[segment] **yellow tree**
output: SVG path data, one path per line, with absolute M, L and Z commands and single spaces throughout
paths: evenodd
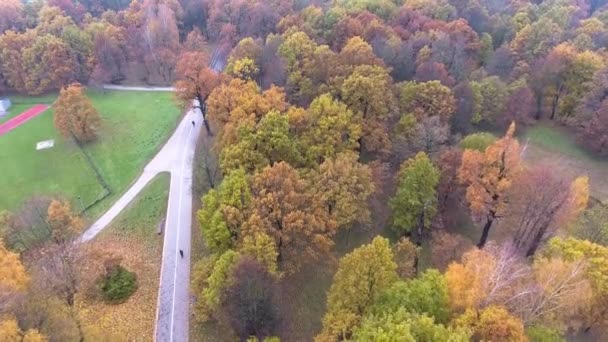
M 0 321 L 0 336 L 4 342 L 45 342 L 49 340 L 35 329 L 30 329 L 25 332 L 22 331 L 19 327 L 16 320 L 11 318 L 6 320 Z
M 493 341 L 516 342 L 527 342 L 528 340 L 524 330 L 524 326 L 521 320 L 509 313 L 504 307 L 496 306 L 490 306 L 482 310 L 469 309 L 454 321 L 455 326 L 471 330 L 473 334 L 472 341 Z
M 57 200 L 53 200 L 49 206 L 48 211 L 48 223 L 52 231 L 52 238 L 58 243 L 62 243 L 67 241 L 77 235 L 82 229 L 84 224 L 81 219 L 72 213 L 69 202 L 61 202 Z
M 362 133 L 361 143 L 364 148 L 370 151 L 387 151 L 390 146 L 390 140 L 388 134 L 388 121 L 397 108 L 397 102 L 393 92 L 392 78 L 390 76 L 387 69 L 381 66 L 360 65 L 354 69 L 352 73 L 341 83 L 338 90 L 342 99 L 352 111 L 362 118 Z
M 358 162 L 358 156 L 355 152 L 339 153 L 334 159 L 327 159 L 320 165 L 318 171 L 313 171 L 309 177 L 312 185 L 313 196 L 319 200 L 327 211 L 328 215 L 333 218 L 339 227 L 346 227 L 356 222 L 365 223 L 369 222 L 370 215 L 367 202 L 374 189 L 371 168 L 367 165 L 362 164 Z
M 232 79 L 228 84 L 221 84 L 212 91 L 206 102 L 208 118 L 218 131 L 217 148 L 221 149 L 224 145 L 233 144 L 239 141 L 239 129 L 246 122 L 253 126 L 259 122 L 263 116 L 273 110 L 284 112 L 287 108 L 287 104 L 285 100 L 285 94 L 281 88 L 274 87 L 262 92 L 260 88 L 253 82 L 249 82 L 239 79 Z
M 594 327 L 603 332 L 608 332 L 608 248 L 585 240 L 580 240 L 573 238 L 554 238 L 549 241 L 546 254 L 551 257 L 560 257 L 569 262 L 583 262 L 586 266 L 584 269 L 586 276 L 590 283 L 592 292 L 590 303 L 583 310 L 581 319 L 584 326 L 585 332 Z
M 498 247 L 492 244 L 485 249 L 474 248 L 463 255 L 460 263 L 454 262 L 449 265 L 445 275 L 448 286 L 448 292 L 452 311 L 461 312 L 471 308 L 482 308 L 492 304 L 505 304 L 517 297 L 517 292 L 521 285 L 527 282 L 531 277 L 532 272 L 526 264 L 520 260 L 511 247 L 507 246 Z
M 75 83 L 61 90 L 59 97 L 54 105 L 55 112 L 54 117 L 54 124 L 59 133 L 65 137 L 71 138 L 75 139 L 77 143 L 84 143 L 92 141 L 97 137 L 101 122 L 101 117 L 85 93 L 85 88 L 79 84 Z
M 297 271 L 300 265 L 310 259 L 316 260 L 329 251 L 333 244 L 332 238 L 336 231 L 337 226 L 317 199 L 308 192 L 309 185 L 307 181 L 301 178 L 296 170 L 284 161 L 265 168 L 254 176 L 252 187 L 253 200 L 251 205 L 253 212 L 242 229 L 244 235 L 252 235 L 259 231 L 265 233 L 274 239 L 278 252 L 278 263 L 289 273 Z
M 25 289 L 29 281 L 29 277 L 20 259 L 18 254 L 12 252 L 6 249 L 2 240 L 0 240 L 0 294 L 2 290 L 13 291 L 20 291 Z
M 334 100 L 330 94 L 323 94 L 312 101 L 304 116 L 303 129 L 301 140 L 301 145 L 305 148 L 307 160 L 311 164 L 316 164 L 321 163 L 327 158 L 333 158 L 336 154 L 347 151 L 357 149 L 359 146 L 358 141 L 362 135 L 361 117 L 355 114 L 343 103 L 337 100 Z
M 466 197 L 473 216 L 485 222 L 478 246 L 482 249 L 488 238 L 491 227 L 496 218 L 502 217 L 506 208 L 507 191 L 511 186 L 513 180 L 519 172 L 520 166 L 520 150 L 518 141 L 514 138 L 515 124 L 512 123 L 504 137 L 496 141 L 482 152 L 468 149 L 463 152 L 462 163 L 459 172 L 459 181 L 467 186 Z

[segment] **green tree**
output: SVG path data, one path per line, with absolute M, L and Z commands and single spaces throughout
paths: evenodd
M 201 228 L 206 245 L 213 253 L 221 253 L 233 247 L 239 237 L 241 226 L 246 219 L 247 211 L 252 199 L 249 183 L 245 172 L 241 169 L 237 169 L 226 176 L 217 189 L 212 189 L 203 196 L 202 201 L 202 206 L 197 213 L 198 222 Z
M 236 138 L 233 143 L 224 145 L 221 151 L 220 158 L 220 164 L 223 171 L 228 172 L 234 169 L 243 168 L 247 171 L 254 171 L 275 163 L 283 161 L 287 162 L 293 165 L 298 165 L 302 163 L 302 159 L 297 142 L 292 135 L 290 129 L 289 117 L 275 110 L 273 110 L 263 116 L 258 123 L 254 125 L 250 120 L 244 121 L 238 125 L 237 130 Z
M 396 271 L 397 266 L 393 259 L 393 255 L 388 240 L 377 236 L 371 243 L 360 247 L 340 259 L 338 268 L 328 295 L 327 310 L 323 320 L 323 329 L 319 338 L 329 340 L 338 340 L 350 338 L 353 331 L 381 293 L 392 285 L 398 278 Z
M 345 104 L 337 100 L 334 100 L 330 94 L 323 94 L 313 100 L 306 112 L 305 121 L 305 127 L 300 140 L 306 155 L 308 163 L 313 164 L 321 163 L 327 158 L 333 158 L 337 154 L 343 152 L 357 149 L 359 145 L 358 141 L 362 136 L 361 118 L 353 113 Z
M 393 212 L 393 226 L 402 233 L 409 233 L 416 227 L 417 240 L 417 244 L 420 245 L 422 235 L 437 212 L 437 196 L 436 189 L 439 182 L 439 171 L 424 152 L 420 152 L 413 158 L 408 160 L 401 165 L 398 176 L 396 193 L 391 199 L 389 204 Z
M 466 136 L 460 141 L 459 146 L 464 149 L 476 150 L 480 152 L 484 152 L 487 147 L 491 145 L 496 141 L 496 137 L 493 134 L 485 132 L 476 133 L 470 134 Z
M 194 314 L 197 320 L 201 322 L 205 322 L 212 318 L 220 307 L 225 297 L 225 293 L 232 283 L 231 275 L 234 268 L 238 263 L 240 256 L 238 253 L 232 250 L 228 250 L 219 256 L 216 255 L 203 259 L 196 264 L 193 271 L 192 286 L 193 291 L 197 296 L 197 300 L 194 306 Z
M 421 342 L 465 342 L 470 340 L 470 334 L 466 329 L 458 328 L 449 328 L 435 322 L 433 318 L 422 315 L 418 315 L 407 312 L 405 309 L 401 308 L 395 311 L 383 314 L 366 316 L 360 327 L 356 328 L 354 332 L 353 340 L 358 341 L 388 341 Z
M 530 341 L 531 342 L 564 342 L 566 341 L 559 332 L 553 329 L 542 326 L 537 325 L 526 328 L 526 333 Z
M 482 122 L 493 123 L 503 111 L 508 94 L 508 90 L 507 85 L 496 76 L 484 77 L 481 81 L 474 81 L 470 83 L 474 101 L 473 106 L 474 110 L 472 114 L 471 122 L 477 124 Z
M 396 282 L 382 293 L 369 311 L 378 315 L 384 312 L 395 312 L 402 308 L 408 312 L 433 317 L 436 322 L 443 323 L 448 323 L 450 316 L 449 301 L 447 283 L 445 277 L 438 271 L 434 269 L 429 269 L 416 278 L 406 281 L 400 281 Z

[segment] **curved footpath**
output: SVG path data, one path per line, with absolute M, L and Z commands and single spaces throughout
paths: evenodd
M 165 224 L 163 250 L 155 331 L 155 340 L 159 342 L 187 341 L 189 333 L 189 299 L 192 210 L 192 189 L 193 163 L 196 144 L 203 125 L 202 116 L 197 108 L 198 102 L 193 100 L 193 108 L 188 111 L 173 134 L 157 155 L 150 161 L 139 178 L 108 211 L 95 222 L 80 238 L 81 242 L 90 241 L 116 217 L 156 175 L 162 172 L 170 172 L 170 190 Z M 173 91 L 172 87 L 132 87 L 107 85 L 104 89 L 136 91 Z M 215 71 L 223 70 L 224 57 L 216 49 L 211 60 L 211 66 Z M 183 250 L 183 258 L 179 253 Z

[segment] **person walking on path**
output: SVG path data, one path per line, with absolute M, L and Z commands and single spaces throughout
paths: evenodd
M 179 252 L 181 258 L 183 258 L 184 252 L 183 254 L 183 250 L 180 249 Z
M 195 121 L 193 121 L 191 122 L 193 127 L 195 127 Z

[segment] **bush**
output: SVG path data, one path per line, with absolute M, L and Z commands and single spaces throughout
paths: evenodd
M 131 296 L 137 289 L 137 283 L 136 274 L 127 270 L 127 269 L 120 265 L 116 265 L 111 268 L 101 280 L 101 289 L 105 300 L 107 301 L 116 303 L 123 302 Z
M 483 153 L 487 147 L 493 143 L 497 139 L 494 135 L 484 132 L 480 133 L 476 133 L 468 135 L 460 141 L 460 147 L 463 149 L 468 149 L 477 150 Z

